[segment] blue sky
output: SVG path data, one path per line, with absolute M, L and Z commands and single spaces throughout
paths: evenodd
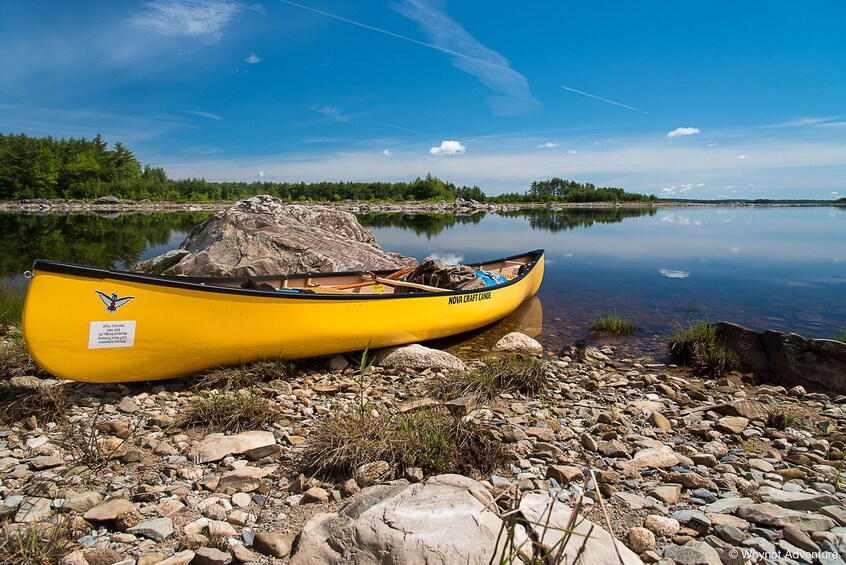
M 430 173 L 457 184 L 478 185 L 489 194 L 526 190 L 530 182 L 555 176 L 665 196 L 697 198 L 828 198 L 846 196 L 846 3 L 826 0 L 806 5 L 783 1 L 530 2 L 414 0 L 367 1 L 315 0 L 269 0 L 256 3 L 227 0 L 79 1 L 0 0 L 0 132 L 59 137 L 103 135 L 106 141 L 127 143 L 142 162 L 164 167 L 171 177 L 253 181 L 408 180 Z

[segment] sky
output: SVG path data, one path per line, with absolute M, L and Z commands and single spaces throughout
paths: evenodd
M 64 138 L 102 136 L 110 145 L 121 140 L 144 163 L 163 167 L 171 178 L 200 177 L 216 181 L 409 181 L 429 173 L 459 185 L 478 186 L 489 194 L 526 191 L 532 181 L 557 177 L 673 198 L 838 198 L 846 196 L 846 3 L 839 0 L 813 2 L 685 0 L 626 1 L 378 0 L 210 0 L 92 1 L 0 0 L 0 132 Z

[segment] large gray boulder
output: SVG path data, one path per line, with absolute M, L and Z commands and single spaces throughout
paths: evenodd
M 801 385 L 810 388 L 838 394 L 846 394 L 846 344 L 835 340 L 819 339 L 809 339 L 793 333 L 787 334 L 775 331 L 758 332 L 733 323 L 719 322 L 715 324 L 718 336 L 725 340 L 727 346 L 738 354 L 742 369 L 772 380 L 777 383 L 787 386 Z
M 367 488 L 338 512 L 318 515 L 307 523 L 300 537 L 297 552 L 291 560 L 291 565 L 356 563 L 360 565 L 390 563 L 398 565 L 453 563 L 486 565 L 503 550 L 504 537 L 497 543 L 502 524 L 491 495 L 479 482 L 459 475 L 441 475 L 413 485 L 404 482 L 394 485 L 380 485 Z M 524 531 L 514 545 L 525 543 L 525 549 L 529 552 L 529 543 Z
M 274 196 L 260 195 L 239 202 L 220 212 L 193 230 L 181 245 L 180 250 L 137 264 L 135 270 L 199 276 L 249 276 L 303 272 L 327 272 L 394 269 L 417 265 L 417 260 L 381 250 L 371 231 L 364 229 L 352 214 L 324 206 L 287 205 Z

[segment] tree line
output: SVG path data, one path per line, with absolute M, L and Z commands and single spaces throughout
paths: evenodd
M 238 200 L 258 194 L 268 194 L 286 201 L 331 201 L 352 200 L 401 201 L 453 200 L 460 199 L 499 203 L 545 202 L 654 202 L 656 196 L 628 193 L 620 188 L 602 187 L 556 178 L 533 182 L 526 192 L 488 196 L 477 186 L 456 186 L 431 175 L 408 182 L 319 182 L 315 183 L 265 182 L 211 182 L 201 178 L 169 179 L 162 168 L 141 164 L 130 149 L 118 141 L 111 149 L 99 134 L 93 139 L 79 138 L 62 139 L 30 137 L 24 134 L 0 134 L 0 200 L 45 199 L 89 200 L 108 195 L 130 200 L 199 201 L 219 201 Z

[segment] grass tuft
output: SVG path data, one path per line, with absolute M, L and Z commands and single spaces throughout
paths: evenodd
M 7 426 L 34 416 L 38 422 L 60 422 L 66 420 L 71 406 L 67 385 L 41 386 L 17 386 L 11 384 L 7 381 L 0 384 L 0 425 Z
M 729 348 L 724 341 L 717 336 L 716 327 L 703 319 L 676 333 L 670 338 L 669 351 L 672 362 L 685 366 L 692 367 L 694 374 L 703 376 L 720 377 L 739 367 L 739 360 L 736 353 Z
M 441 398 L 453 398 L 462 396 L 473 395 L 482 400 L 490 400 L 502 393 L 518 393 L 526 395 L 534 395 L 543 393 L 547 386 L 547 375 L 543 361 L 537 357 L 511 353 L 506 355 L 488 357 L 482 366 L 457 375 L 453 375 L 432 381 L 431 386 L 432 393 Z
M 772 428 L 782 431 L 786 430 L 788 428 L 798 428 L 801 424 L 801 419 L 794 414 L 781 408 L 773 408 L 768 411 L 766 421 L 766 426 Z
M 64 520 L 58 524 L 39 523 L 27 524 L 4 524 L 0 536 L 0 563 L 5 564 L 53 565 L 74 549 L 75 539 L 83 532 L 75 531 L 69 520 Z
M 212 431 L 231 432 L 235 433 L 254 429 L 268 425 L 280 420 L 282 415 L 279 409 L 269 400 L 251 392 L 244 391 L 215 392 L 198 395 L 174 425 L 181 427 L 203 427 Z
M 475 474 L 489 472 L 502 462 L 511 458 L 510 452 L 480 425 L 455 418 L 444 408 L 430 408 L 413 412 L 388 414 L 354 410 L 341 413 L 334 418 L 324 421 L 321 426 L 310 434 L 306 447 L 299 455 L 298 464 L 304 472 L 330 477 L 349 476 L 359 465 L 380 460 L 388 461 L 394 476 L 398 476 L 408 467 L 421 467 L 426 474 L 449 473 Z
M 9 326 L 20 326 L 22 320 L 22 316 L 26 290 L 26 285 L 24 281 L 4 280 L 0 282 L 0 335 L 4 334 Z
M 605 315 L 600 315 L 598 319 L 591 324 L 590 330 L 607 335 L 622 336 L 633 335 L 638 331 L 638 327 L 631 321 L 620 318 L 614 310 Z
M 843 332 L 843 333 L 834 337 L 835 340 L 838 341 L 846 343 L 846 332 Z
M 215 389 L 227 392 L 240 390 L 255 387 L 258 383 L 279 379 L 286 379 L 292 375 L 295 364 L 284 360 L 278 359 L 269 361 L 261 361 L 236 367 L 222 367 L 210 370 L 202 374 L 194 386 L 194 390 L 210 390 Z

